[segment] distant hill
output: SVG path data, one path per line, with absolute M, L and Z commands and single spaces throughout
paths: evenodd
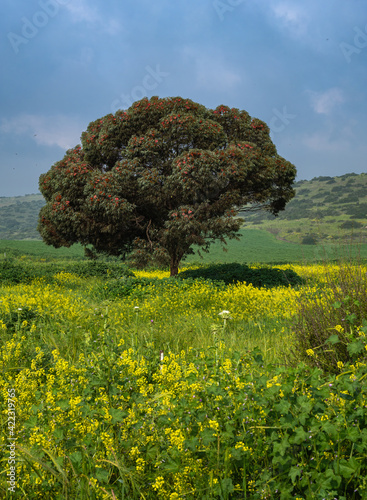
M 358 174 L 351 173 L 336 177 L 320 176 L 308 181 L 302 180 L 295 183 L 296 196 L 288 203 L 285 209 L 276 217 L 263 211 L 254 213 L 244 213 L 244 228 L 251 228 L 264 229 L 274 234 L 279 238 L 290 242 L 310 244 L 318 243 L 352 241 L 367 242 L 367 173 Z
M 351 173 L 337 177 L 319 176 L 309 181 L 302 180 L 295 183 L 296 197 L 288 203 L 285 210 L 275 217 L 263 211 L 243 214 L 244 222 L 243 228 L 256 229 L 263 229 L 273 234 L 279 239 L 291 242 L 308 244 L 334 242 L 353 241 L 367 242 L 367 173 L 358 174 Z M 41 194 L 29 194 L 24 196 L 10 197 L 0 197 L 0 239 L 15 240 L 41 240 L 40 236 L 37 230 L 38 214 L 45 201 Z
M 45 205 L 45 200 L 41 194 L 29 194 L 24 196 L 10 197 L 0 197 L 0 239 L 17 240 L 41 240 L 40 236 L 37 230 L 38 216 L 41 207 Z

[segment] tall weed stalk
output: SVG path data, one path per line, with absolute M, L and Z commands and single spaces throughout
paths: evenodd
M 346 363 L 353 363 L 362 356 L 367 354 L 365 349 L 367 326 L 367 279 L 366 266 L 359 262 L 348 260 L 343 260 L 337 265 L 325 263 L 324 268 L 324 280 L 316 285 L 312 284 L 299 296 L 296 316 L 292 328 L 294 336 L 293 361 L 305 361 L 310 365 L 331 373 L 338 373 Z

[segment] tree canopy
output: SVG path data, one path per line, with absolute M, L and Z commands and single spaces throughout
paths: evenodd
M 133 254 L 142 264 L 152 258 L 170 263 L 171 276 L 177 274 L 180 260 L 192 252 L 193 244 L 205 249 L 215 240 L 237 237 L 242 221 L 234 217 L 242 206 L 252 204 L 277 214 L 294 195 L 293 184 L 296 173 L 295 166 L 278 155 L 265 122 L 249 116 L 247 112 L 221 105 L 213 110 L 188 99 L 151 97 L 136 102 L 128 109 L 107 115 L 91 123 L 81 137 L 81 144 L 67 151 L 63 159 L 54 164 L 47 173 L 40 175 L 40 190 L 47 202 L 40 212 L 38 229 L 44 241 L 55 247 L 67 246 L 77 243 L 111 255 Z

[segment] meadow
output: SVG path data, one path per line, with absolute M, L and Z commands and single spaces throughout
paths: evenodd
M 194 255 L 189 255 L 182 265 L 201 265 L 205 263 L 227 263 L 236 262 L 276 264 L 329 261 L 334 261 L 342 258 L 356 258 L 367 259 L 367 244 L 363 243 L 350 245 L 351 239 L 346 239 L 346 245 L 341 245 L 337 243 L 331 243 L 316 245 L 306 245 L 277 239 L 275 235 L 264 230 L 245 228 L 240 229 L 240 238 L 231 240 L 224 246 L 218 242 L 211 245 L 208 253 L 195 251 Z M 48 246 L 41 241 L 33 240 L 12 240 L 0 239 L 0 257 L 21 257 L 38 260 L 45 259 L 45 261 L 56 260 L 78 260 L 84 258 L 84 252 L 81 245 L 74 245 L 70 248 L 62 248 L 56 249 Z
M 91 262 L 76 258 L 13 254 L 0 260 L 0 405 L 1 409 L 0 498 L 99 499 L 336 499 L 367 499 L 367 331 L 366 264 L 349 259 L 313 263 L 249 264 L 185 264 L 177 278 L 169 278 L 167 270 L 131 270 L 115 260 Z

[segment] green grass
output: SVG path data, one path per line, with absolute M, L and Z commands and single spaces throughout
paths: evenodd
M 17 240 L 0 240 L 0 258 L 11 257 L 19 257 L 21 256 L 34 258 L 55 260 L 56 259 L 75 259 L 84 257 L 84 252 L 81 245 L 74 245 L 70 248 L 63 248 L 55 249 L 54 247 L 46 245 L 43 241 Z
M 367 244 L 348 244 L 342 245 L 338 243 L 333 244 L 303 245 L 280 240 L 266 230 L 244 228 L 240 230 L 241 235 L 240 240 L 229 240 L 223 252 L 223 245 L 217 241 L 210 248 L 209 253 L 201 252 L 202 259 L 197 252 L 187 257 L 183 264 L 227 263 L 231 262 L 250 263 L 265 263 L 270 264 L 300 262 L 312 262 L 326 260 L 333 260 L 351 255 L 358 256 L 363 259 L 367 259 Z M 6 240 L 0 240 L 0 258 L 13 256 L 17 257 L 24 256 L 30 256 L 36 259 L 46 259 L 50 260 L 84 258 L 84 252 L 81 245 L 74 245 L 70 248 L 62 248 L 56 249 L 40 241 Z
M 197 253 L 188 257 L 185 262 L 189 263 L 200 262 L 204 263 L 215 262 L 225 262 L 262 263 L 275 264 L 280 263 L 303 262 L 312 262 L 326 260 L 332 260 L 342 257 L 340 256 L 358 255 L 362 258 L 367 258 L 367 244 L 353 245 L 328 244 L 322 245 L 303 245 L 279 240 L 272 234 L 264 230 L 244 228 L 240 230 L 241 234 L 240 240 L 230 240 L 225 248 L 228 251 L 223 251 L 223 245 L 217 242 L 210 247 L 209 253 L 202 253 L 203 261 Z

